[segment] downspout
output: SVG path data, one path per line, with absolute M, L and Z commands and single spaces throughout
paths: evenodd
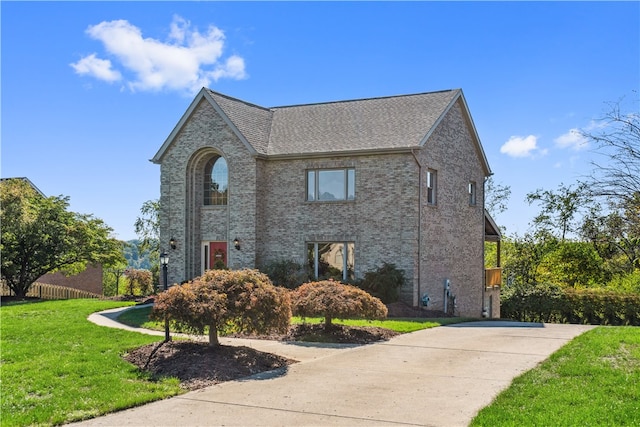
M 421 228 L 422 220 L 422 169 L 423 167 L 414 150 L 410 150 L 419 168 L 418 181 L 418 259 L 417 278 L 418 280 L 417 295 L 415 299 L 417 305 L 420 306 L 421 296 L 421 276 L 422 262 L 421 258 L 422 236 Z

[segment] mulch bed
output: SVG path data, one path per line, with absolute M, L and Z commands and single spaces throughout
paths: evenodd
M 180 380 L 182 389 L 194 390 L 227 381 L 236 380 L 260 373 L 286 367 L 296 361 L 269 353 L 262 352 L 248 347 L 224 346 L 210 347 L 207 343 L 188 341 L 171 341 L 167 343 L 155 343 L 134 349 L 124 356 L 125 359 L 156 378 L 161 377 L 174 377 Z M 287 334 L 264 336 L 235 335 L 236 338 L 273 339 L 285 341 L 314 341 L 340 343 L 365 344 L 388 339 L 399 334 L 388 329 L 373 327 L 351 327 L 334 324 L 330 331 L 324 331 L 324 324 L 303 324 L 291 326 Z

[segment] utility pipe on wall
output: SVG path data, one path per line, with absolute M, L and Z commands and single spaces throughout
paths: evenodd
M 414 150 L 411 151 L 411 152 L 419 168 L 418 181 L 418 250 L 418 259 L 417 276 L 418 282 L 417 293 L 414 298 L 416 304 L 420 304 L 419 303 L 421 296 L 421 276 L 422 262 L 421 258 L 422 236 L 421 228 L 422 220 L 422 171 L 423 167 Z

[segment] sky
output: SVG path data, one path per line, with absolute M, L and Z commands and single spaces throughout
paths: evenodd
M 0 7 L 1 31 L 1 177 L 27 177 L 47 196 L 69 196 L 71 211 L 97 216 L 113 229 L 116 239 L 135 239 L 134 223 L 145 200 L 158 199 L 160 167 L 150 162 L 202 86 L 265 107 L 269 107 L 418 93 L 461 88 L 497 184 L 511 187 L 508 209 L 495 218 L 508 235 L 523 235 L 538 209 L 525 203 L 526 195 L 538 189 L 555 190 L 561 184 L 570 185 L 590 172 L 596 152 L 579 132 L 595 129 L 614 103 L 637 112 L 640 86 L 640 2 L 104 2 L 1 2 Z

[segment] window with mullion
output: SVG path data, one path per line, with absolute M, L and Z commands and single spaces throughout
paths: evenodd
M 332 201 L 355 200 L 355 168 L 345 168 L 343 169 L 316 169 L 307 171 L 307 201 Z
M 307 259 L 309 268 L 313 273 L 315 278 L 320 280 L 331 279 L 346 281 L 355 279 L 354 258 L 355 248 L 353 242 L 316 242 L 307 244 Z

